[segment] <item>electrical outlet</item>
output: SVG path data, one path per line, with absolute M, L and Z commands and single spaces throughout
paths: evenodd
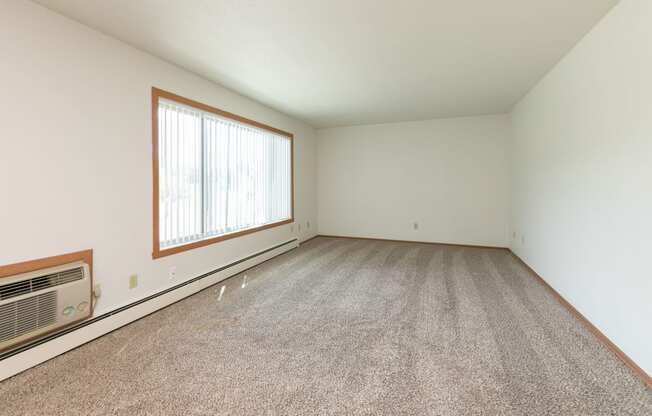
M 174 280 L 176 278 L 176 274 L 177 272 L 176 266 L 171 266 L 168 273 L 169 277 L 170 280 Z
M 418 222 L 414 222 L 413 224 L 413 228 L 414 230 L 418 230 L 419 229 L 419 225 Z
M 133 289 L 137 287 L 138 285 L 138 276 L 135 274 L 134 274 L 129 277 L 129 289 Z

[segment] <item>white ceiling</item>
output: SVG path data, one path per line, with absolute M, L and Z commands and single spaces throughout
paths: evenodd
M 187 69 L 278 110 L 320 127 L 413 120 L 506 112 L 585 34 L 616 4 L 619 0 L 182 0 L 36 0 L 45 6 Z

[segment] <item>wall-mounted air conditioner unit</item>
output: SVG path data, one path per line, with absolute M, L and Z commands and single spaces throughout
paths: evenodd
M 11 276 L 0 278 L 0 351 L 11 349 L 23 343 L 91 316 L 92 310 L 90 266 L 82 261 Z

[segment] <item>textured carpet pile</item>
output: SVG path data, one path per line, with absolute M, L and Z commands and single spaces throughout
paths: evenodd
M 315 414 L 386 415 L 652 415 L 652 393 L 625 366 L 556 301 L 532 275 L 506 251 L 433 245 L 344 239 L 318 238 L 270 261 L 46 363 L 0 383 L 0 413 L 4 415 L 216 415 Z

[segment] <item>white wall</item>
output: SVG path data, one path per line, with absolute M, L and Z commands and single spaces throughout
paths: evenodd
M 305 228 L 306 221 L 316 224 L 315 132 L 312 128 L 174 66 L 27 1 L 0 0 L 0 50 L 2 54 L 0 69 L 0 175 L 0 265 L 90 248 L 94 249 L 96 279 L 104 289 L 96 312 L 101 313 L 258 251 L 288 240 L 295 235 L 287 225 L 157 260 L 152 260 L 152 177 L 150 88 L 154 86 L 260 121 L 295 134 L 296 219 L 304 225 L 299 235 L 303 240 L 315 233 Z M 139 288 L 128 290 L 128 276 L 134 273 L 140 276 Z M 169 281 L 168 268 L 177 266 L 177 280 Z
M 335 128 L 318 130 L 318 183 L 319 229 L 320 234 L 496 246 L 507 246 L 508 208 L 508 165 L 506 148 L 509 132 L 509 117 L 502 115 Z M 418 222 L 419 230 L 413 230 L 413 222 Z
M 513 111 L 512 174 L 512 226 L 517 235 L 512 244 L 513 250 L 648 373 L 652 375 L 652 278 L 650 263 L 652 239 L 652 4 L 649 0 L 623 0 Z

